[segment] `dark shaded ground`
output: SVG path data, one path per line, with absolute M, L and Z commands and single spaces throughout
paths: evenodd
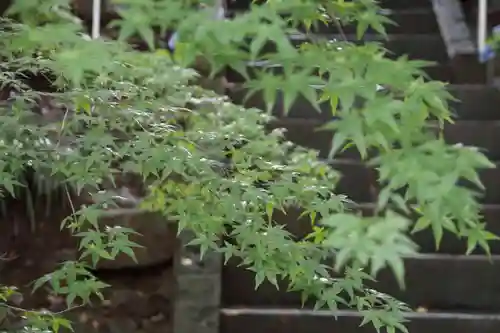
M 130 268 L 97 270 L 94 274 L 113 287 L 106 290 L 104 302 L 96 301 L 90 306 L 78 308 L 66 314 L 75 321 L 75 332 L 146 333 L 171 333 L 171 307 L 173 295 L 173 273 L 171 259 L 148 267 L 139 266 Z M 0 220 L 0 253 L 11 259 L 0 261 L 0 285 L 13 285 L 19 287 L 25 300 L 18 306 L 30 309 L 39 309 L 44 308 L 56 311 L 64 310 L 64 300 L 50 294 L 50 290 L 44 288 L 32 295 L 31 290 L 31 282 L 42 275 L 52 271 L 61 261 L 76 258 L 75 242 L 66 230 L 59 230 L 61 220 L 71 212 L 70 207 L 61 206 L 59 210 L 46 217 L 44 213 L 39 214 L 33 230 L 22 206 L 13 202 L 7 208 L 9 214 Z M 0 323 L 0 329 L 7 328 L 7 322 Z

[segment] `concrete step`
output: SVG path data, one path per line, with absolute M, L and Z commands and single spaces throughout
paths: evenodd
M 485 64 L 478 62 L 477 47 L 473 35 L 473 31 L 469 27 L 465 16 L 462 9 L 461 0 L 432 0 L 433 6 L 433 10 L 440 28 L 440 32 L 450 58 L 450 64 L 454 69 L 456 82 L 463 83 L 483 83 L 487 82 L 487 69 Z M 473 0 L 472 2 L 478 3 Z
M 382 8 L 393 9 L 406 9 L 404 10 L 413 9 L 421 9 L 423 8 L 432 9 L 431 0 L 379 0 L 379 4 Z M 251 3 L 260 3 L 265 2 L 262 0 L 258 1 L 252 0 L 226 0 L 228 10 L 244 10 L 249 8 Z
M 352 311 L 339 311 L 334 313 L 329 311 L 314 311 L 306 309 L 266 308 L 265 309 L 241 307 L 242 308 L 222 308 L 220 322 L 220 333 L 252 333 L 256 332 L 263 333 L 333 333 L 372 333 L 376 332 L 371 324 L 359 327 L 362 319 L 358 312 Z M 497 333 L 500 327 L 500 316 L 496 314 L 482 314 L 448 313 L 417 313 L 409 314 L 406 325 L 410 333 Z
M 439 34 L 428 34 L 422 35 L 416 34 L 390 35 L 386 38 L 377 34 L 367 34 L 363 36 L 363 40 L 358 40 L 354 34 L 345 35 L 347 40 L 359 45 L 369 42 L 376 42 L 381 44 L 385 49 L 389 50 L 387 54 L 388 58 L 396 58 L 405 55 L 410 59 L 417 60 L 426 60 L 446 64 L 449 60 L 444 42 Z M 307 41 L 304 35 L 290 35 L 290 39 L 293 44 L 298 46 Z M 276 46 L 272 43 L 267 43 L 261 50 L 262 54 L 276 52 Z M 333 41 L 343 41 L 343 36 L 338 34 L 329 34 L 324 36 Z
M 386 16 L 397 24 L 386 24 L 386 32 L 389 34 L 439 34 L 439 28 L 434 13 L 431 8 L 422 8 L 424 9 L 396 10 L 385 10 L 381 13 Z M 341 32 L 334 23 L 329 24 L 319 23 L 318 21 L 318 26 L 311 29 L 312 33 L 323 34 L 337 34 Z M 342 26 L 342 32 L 349 34 L 356 34 L 357 26 L 355 23 Z M 228 10 L 227 17 L 232 18 L 247 11 L 241 10 L 234 10 L 229 12 Z M 365 32 L 374 34 L 379 33 L 371 28 L 370 28 Z M 298 30 L 306 31 L 305 27 L 301 26 Z
M 482 152 L 492 160 L 500 160 L 500 147 L 497 143 L 500 138 L 500 121 L 491 122 L 481 121 L 458 121 L 453 124 L 446 124 L 444 128 L 444 136 L 446 141 L 451 144 L 460 143 L 468 146 L 472 146 L 481 148 Z M 271 122 L 268 126 L 269 129 L 280 128 L 286 129 L 286 138 L 291 141 L 299 145 L 319 151 L 319 156 L 323 158 L 327 157 L 330 150 L 334 133 L 331 131 L 318 131 L 317 127 L 324 123 L 306 119 L 283 119 Z M 338 154 L 338 158 L 343 158 L 359 160 L 360 156 L 355 147 L 351 147 Z M 437 126 L 430 123 L 429 125 L 432 129 L 437 130 Z
M 382 13 L 397 24 L 396 25 L 390 24 L 385 25 L 387 34 L 439 34 L 439 28 L 434 13 L 431 9 L 423 8 L 425 9 L 395 10 L 387 10 Z M 318 28 L 312 31 L 319 34 L 336 34 L 340 32 L 334 24 L 327 25 L 321 24 Z M 343 33 L 352 34 L 356 34 L 357 24 L 352 24 L 342 27 Z M 372 33 L 376 34 L 377 32 L 371 28 L 365 33 L 369 34 Z
M 458 121 L 453 124 L 446 124 L 444 130 L 444 137 L 449 144 L 461 143 L 465 145 L 479 147 L 491 160 L 500 160 L 500 147 L 496 144 L 496 140 L 500 138 L 500 122 L 462 121 Z M 284 119 L 271 122 L 268 126 L 270 129 L 279 128 L 285 128 L 287 139 L 299 145 L 313 149 L 318 150 L 321 158 L 326 158 L 330 150 L 334 133 L 331 131 L 318 131 L 317 128 L 323 123 L 304 119 Z M 338 154 L 338 158 L 355 159 L 359 161 L 360 157 L 357 152 L 356 148 L 347 148 L 346 150 Z M 434 129 L 437 127 L 431 123 L 429 126 Z
M 407 10 L 412 9 L 420 9 L 424 8 L 428 9 L 432 9 L 432 0 L 381 0 L 377 2 L 379 3 L 379 5 L 383 8 L 394 9 L 394 10 L 398 9 L 403 9 Z
M 453 124 L 446 124 L 444 130 L 444 136 L 446 141 L 451 144 L 460 143 L 465 145 L 479 147 L 492 160 L 500 160 L 500 147 L 497 143 L 500 139 L 500 121 L 491 122 L 479 121 L 458 121 Z M 299 145 L 319 151 L 320 157 L 326 158 L 330 150 L 334 133 L 331 131 L 318 131 L 317 127 L 324 123 L 318 121 L 303 119 L 282 119 L 271 122 L 268 126 L 269 129 L 280 128 L 286 129 L 286 138 L 291 141 Z M 359 160 L 360 158 L 355 147 L 346 149 L 346 150 L 338 154 L 338 158 L 352 159 Z M 436 129 L 436 125 L 429 123 L 430 128 Z
M 366 167 L 362 162 L 350 160 L 337 160 L 331 164 L 333 168 L 339 171 L 343 175 L 336 187 L 336 193 L 346 195 L 352 200 L 359 203 L 372 202 L 376 201 L 379 192 L 382 188 L 378 183 L 378 174 L 374 169 Z M 494 169 L 479 170 L 479 176 L 486 189 L 478 199 L 481 203 L 490 204 L 500 204 L 500 164 Z M 471 186 L 469 185 L 464 182 L 464 186 Z
M 429 79 L 434 80 L 445 82 L 452 83 L 456 82 L 456 76 L 453 69 L 450 65 L 444 64 L 436 64 L 424 68 L 424 71 L 427 75 Z M 239 83 L 246 82 L 245 78 L 231 68 L 226 70 L 226 76 L 229 82 Z M 262 70 L 266 67 L 264 61 L 259 63 L 249 64 L 247 67 L 247 72 L 251 78 L 255 78 L 257 72 Z M 274 66 L 267 69 L 276 75 L 283 75 L 283 68 L 279 66 Z
M 450 110 L 456 115 L 457 119 L 464 120 L 474 120 L 487 121 L 500 120 L 500 111 L 497 109 L 500 104 L 500 91 L 496 88 L 483 85 L 448 85 L 449 92 L 458 100 L 450 102 Z M 331 119 L 332 115 L 330 103 L 323 103 L 321 106 L 321 113 L 317 112 L 306 99 L 302 97 L 298 97 L 285 117 L 294 118 L 316 119 L 325 121 Z M 239 104 L 243 104 L 247 106 L 260 108 L 265 110 L 265 104 L 261 93 L 258 92 L 245 101 L 248 90 L 241 88 L 237 88 L 228 93 L 234 102 Z M 273 113 L 278 117 L 282 117 L 285 115 L 282 94 L 278 93 Z
M 500 310 L 500 256 L 492 256 L 490 260 L 485 256 L 457 256 L 438 254 L 427 254 L 405 259 L 405 274 L 406 290 L 401 290 L 391 271 L 387 269 L 380 272 L 377 277 L 377 282 L 368 284 L 378 291 L 387 293 L 408 304 L 414 308 L 423 307 L 432 311 L 454 311 L 459 309 L 465 311 L 492 311 L 496 312 Z M 222 279 L 222 305 L 227 306 L 254 306 L 271 307 L 275 306 L 300 308 L 302 303 L 300 293 L 288 292 L 283 288 L 278 289 L 269 283 L 264 283 L 255 291 L 255 273 L 237 266 L 238 261 L 231 261 L 223 268 Z M 305 308 L 312 308 L 314 302 L 305 303 Z M 442 332 L 435 329 L 431 332 Z
M 334 191 L 338 194 L 343 194 L 348 196 L 352 200 L 356 202 L 375 202 L 379 192 L 379 187 L 377 183 L 378 176 L 375 170 L 367 167 L 362 163 L 358 161 L 348 160 L 337 160 L 330 165 L 342 175 Z
M 436 248 L 435 239 L 431 229 L 418 232 L 410 235 L 414 242 L 418 245 L 420 253 L 433 253 L 462 255 L 466 253 L 467 249 L 467 241 L 449 232 L 445 231 L 438 250 Z M 288 207 L 286 213 L 279 211 L 275 211 L 273 218 L 276 223 L 284 225 L 287 230 L 300 239 L 311 233 L 311 225 L 309 216 L 301 216 L 303 210 L 297 207 Z M 487 226 L 487 230 L 500 237 L 500 204 L 494 205 L 482 205 L 481 213 Z M 365 216 L 372 216 L 377 205 L 370 203 L 363 203 L 351 208 L 351 211 L 361 213 Z M 500 255 L 500 241 L 492 240 L 489 242 L 491 254 Z M 471 253 L 483 255 L 486 254 L 484 250 L 478 247 Z M 418 217 L 413 215 L 412 221 L 416 221 Z

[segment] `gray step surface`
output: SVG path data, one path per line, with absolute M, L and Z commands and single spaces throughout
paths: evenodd
M 379 4 L 382 8 L 391 9 L 420 9 L 424 8 L 431 9 L 432 7 L 430 0 L 380 0 Z M 248 9 L 252 2 L 261 3 L 264 1 L 240 0 L 226 0 L 227 8 L 231 10 L 243 10 Z
M 465 238 L 460 238 L 450 232 L 445 231 L 438 249 L 436 249 L 435 238 L 432 230 L 428 229 L 416 233 L 410 234 L 411 239 L 417 244 L 420 253 L 433 253 L 462 255 L 466 253 L 467 249 L 467 242 Z M 312 231 L 309 215 L 301 216 L 303 210 L 297 207 L 288 207 L 285 213 L 276 210 L 273 214 L 273 220 L 277 223 L 284 226 L 287 230 L 300 239 L 306 236 Z M 483 205 L 481 208 L 481 213 L 486 224 L 486 229 L 496 235 L 500 236 L 500 204 L 493 204 L 491 205 Z M 353 212 L 359 212 L 366 216 L 372 216 L 375 210 L 376 205 L 372 203 L 364 203 L 349 208 Z M 500 241 L 496 240 L 489 241 L 490 250 L 492 254 L 500 254 Z M 472 254 L 487 254 L 482 248 L 477 247 Z M 418 216 L 411 216 L 413 223 L 417 220 Z
M 375 333 L 376 331 L 371 324 L 360 327 L 361 319 L 359 313 L 352 311 L 341 311 L 334 313 L 327 311 L 313 311 L 306 309 L 294 309 L 272 308 L 261 309 L 257 308 L 239 307 L 241 308 L 228 308 L 222 309 L 220 319 L 221 333 L 312 333 Z M 416 313 L 408 316 L 409 322 L 405 324 L 410 333 L 497 333 L 500 329 L 500 316 L 496 314 L 437 313 Z
M 465 145 L 479 147 L 483 153 L 492 160 L 500 161 L 500 146 L 498 143 L 500 139 L 500 121 L 457 121 L 453 124 L 446 124 L 444 128 L 444 137 L 446 141 L 451 144 L 461 143 Z M 286 129 L 286 138 L 291 141 L 299 145 L 319 151 L 320 157 L 326 158 L 330 150 L 334 133 L 330 130 L 319 132 L 318 127 L 325 123 L 316 120 L 300 119 L 290 119 L 273 120 L 268 126 L 269 129 L 280 128 Z M 355 159 L 360 158 L 356 148 L 348 148 L 337 156 L 340 158 Z M 436 130 L 437 126 L 430 123 L 429 128 Z
M 429 34 L 421 35 L 417 34 L 389 35 L 386 38 L 378 34 L 365 34 L 361 41 L 353 34 L 349 34 L 345 35 L 347 40 L 357 45 L 362 45 L 366 43 L 373 42 L 379 43 L 384 48 L 389 50 L 386 55 L 390 58 L 397 58 L 407 54 L 409 59 L 416 60 L 422 60 L 431 61 L 439 63 L 447 63 L 449 59 L 446 47 L 440 35 L 438 34 Z M 290 41 L 297 47 L 307 41 L 306 37 L 298 35 L 290 35 Z M 274 44 L 270 42 L 262 47 L 261 54 L 277 52 Z M 327 35 L 321 35 L 325 38 L 332 41 L 344 41 L 343 35 L 337 34 L 329 34 Z
M 378 194 L 382 188 L 378 182 L 378 175 L 375 169 L 364 166 L 362 162 L 349 160 L 337 160 L 331 163 L 332 167 L 340 172 L 342 176 L 339 182 L 335 188 L 335 193 L 346 195 L 352 200 L 359 203 L 373 202 L 377 200 Z M 494 169 L 486 169 L 478 171 L 479 177 L 486 188 L 478 199 L 481 203 L 490 204 L 500 204 L 500 164 Z
M 378 192 L 377 177 L 377 173 L 372 169 L 367 167 L 358 161 L 346 160 L 337 160 L 330 165 L 342 175 L 335 189 L 335 193 L 347 195 L 348 198 L 356 202 L 372 202 L 376 200 Z
M 475 28 L 471 30 L 467 23 L 462 7 L 461 0 L 432 0 L 433 8 L 438 23 L 440 28 L 441 35 L 445 43 L 450 59 L 450 63 L 454 69 L 454 72 L 458 82 L 465 83 L 483 83 L 487 82 L 487 70 L 486 66 L 478 61 L 477 47 L 473 36 Z
M 500 311 L 500 256 L 487 257 L 478 255 L 463 256 L 436 254 L 427 254 L 405 259 L 405 280 L 406 288 L 401 290 L 391 270 L 386 269 L 377 274 L 377 282 L 367 284 L 379 291 L 391 295 L 415 308 L 424 307 L 432 311 L 454 311 L 459 309 L 466 311 Z M 264 283 L 255 291 L 255 273 L 237 266 L 238 261 L 231 261 L 223 268 L 222 281 L 222 305 L 227 306 L 254 306 L 271 307 L 275 306 L 300 308 L 302 304 L 300 293 L 292 292 L 286 292 L 286 288 L 277 289 L 271 283 Z M 314 301 L 304 304 L 308 308 L 312 308 Z
M 426 75 L 425 80 L 435 80 L 449 83 L 453 83 L 457 82 L 457 77 L 451 65 L 447 64 L 432 64 L 434 65 L 422 68 Z M 283 68 L 280 66 L 275 66 L 271 67 L 265 66 L 265 62 L 260 62 L 258 63 L 249 63 L 246 70 L 248 74 L 251 78 L 255 78 L 257 73 L 265 69 L 272 72 L 276 75 L 283 75 Z M 225 75 L 229 82 L 237 83 L 241 83 L 247 80 L 237 72 L 231 68 L 229 68 L 225 71 Z M 462 83 L 470 83 L 468 82 L 459 82 Z
M 386 24 L 385 26 L 387 34 L 439 34 L 439 29 L 436 18 L 432 9 L 426 8 L 421 9 L 399 10 L 384 10 L 380 13 L 391 20 L 396 24 Z M 342 31 L 348 34 L 356 34 L 357 26 L 355 23 L 341 26 L 341 31 L 333 21 L 329 23 L 316 22 L 317 26 L 311 27 L 311 32 L 318 34 L 337 34 Z M 234 10 L 229 12 L 228 10 L 227 17 L 232 18 L 247 12 L 243 10 L 240 11 Z M 378 33 L 377 31 L 370 27 L 369 27 L 365 33 Z M 303 26 L 299 26 L 299 31 L 306 31 L 307 29 Z
M 407 10 L 412 9 L 423 9 L 421 8 L 431 9 L 432 5 L 431 0 L 379 0 L 378 2 L 381 7 L 383 8 L 394 9 L 394 10 L 399 9 L 403 9 Z
M 483 85 L 449 85 L 448 90 L 458 101 L 450 101 L 449 107 L 458 120 L 475 120 L 487 121 L 500 120 L 500 91 L 496 88 Z M 318 113 L 305 98 L 299 96 L 295 101 L 285 117 L 294 118 L 317 119 L 326 121 L 332 118 L 332 115 L 330 103 L 326 102 L 321 105 L 321 113 Z M 265 110 L 265 104 L 261 93 L 257 92 L 248 99 L 244 100 L 249 91 L 244 88 L 238 88 L 227 93 L 235 103 L 258 108 Z M 275 116 L 281 117 L 285 116 L 282 94 L 278 92 L 273 112 Z
M 387 34 L 439 34 L 439 29 L 436 18 L 433 11 L 430 9 L 419 9 L 413 10 L 388 10 L 381 13 L 397 24 L 386 24 L 385 26 Z M 326 25 L 320 24 L 317 29 L 313 29 L 312 32 L 320 34 L 334 34 L 339 33 L 339 29 L 333 24 Z M 356 34 L 357 24 L 352 24 L 341 27 L 345 34 Z M 368 34 L 377 32 L 371 28 L 369 28 L 366 33 Z

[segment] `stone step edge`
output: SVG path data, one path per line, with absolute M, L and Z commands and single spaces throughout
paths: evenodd
M 434 14 L 432 8 L 409 8 L 411 9 L 387 8 L 381 7 L 380 11 L 380 15 L 381 14 L 385 16 L 396 15 L 410 15 L 414 14 L 418 15 L 429 14 Z M 228 9 L 227 11 L 226 9 L 226 14 L 244 14 L 248 12 L 248 9 Z
M 331 121 L 335 121 L 335 118 L 324 120 L 316 118 L 308 118 L 292 117 L 284 116 L 274 118 L 269 121 L 270 126 L 276 124 L 281 126 L 292 125 L 299 125 L 301 124 L 309 126 L 322 126 Z M 497 127 L 500 123 L 500 119 L 491 121 L 492 120 L 468 120 L 454 119 L 454 123 L 445 123 L 445 126 L 454 126 L 454 125 L 467 123 L 468 124 L 487 124 L 488 126 L 497 125 Z M 432 128 L 438 126 L 437 120 L 429 119 L 427 125 Z M 331 130 L 324 130 L 327 131 L 333 131 Z
M 366 203 L 356 203 L 352 206 L 355 208 L 367 209 L 371 209 L 376 207 L 376 203 L 368 202 L 364 202 Z M 500 203 L 498 204 L 481 204 L 481 210 L 499 210 L 500 212 Z
M 484 84 L 478 83 L 452 84 L 454 83 L 449 84 L 445 83 L 445 87 L 449 90 L 454 90 L 454 89 L 458 90 L 462 89 L 467 90 L 497 90 L 500 95 L 500 87 Z M 278 68 L 282 66 L 279 64 L 273 64 L 266 60 L 256 61 L 247 62 L 247 66 L 257 68 L 261 67 Z M 233 83 L 231 90 L 235 92 L 249 90 L 245 87 L 245 83 Z
M 370 167 L 367 162 L 369 161 L 365 160 L 349 158 L 346 158 L 340 157 L 342 158 L 335 158 L 331 160 L 320 158 L 318 160 L 322 162 L 332 166 L 344 166 L 348 165 L 359 166 L 363 166 Z M 500 161 L 496 160 L 490 161 L 496 165 L 496 167 L 492 169 L 500 169 Z M 488 170 L 486 169 L 479 169 L 482 170 Z M 499 202 L 499 206 L 500 208 L 500 204 Z
M 473 83 L 461 84 L 446 84 L 446 82 L 444 86 L 453 96 L 453 93 L 468 92 L 492 91 L 496 91 L 500 96 L 500 85 L 497 86 L 478 83 L 478 84 Z M 246 66 L 250 70 L 253 68 L 259 69 L 272 68 L 279 68 L 283 67 L 279 64 L 273 64 L 266 60 L 261 61 L 255 61 L 247 62 Z M 245 86 L 247 84 L 244 82 L 230 82 L 230 91 L 227 92 L 231 98 L 231 94 L 239 93 L 247 91 L 248 93 L 249 88 Z M 257 95 L 262 92 L 258 89 L 255 93 L 249 96 Z M 431 67 L 442 66 L 442 64 L 437 64 L 428 66 L 429 68 Z M 319 89 L 322 87 L 320 86 L 312 85 L 311 87 Z M 281 92 L 277 89 L 277 93 Z M 425 72 L 425 66 L 423 69 Z
M 485 64 L 479 63 L 475 43 L 472 37 L 472 32 L 468 26 L 462 4 L 459 0 L 431 0 L 433 10 L 435 14 L 437 21 L 451 64 L 455 71 L 455 80 L 465 82 L 469 81 L 480 82 L 488 82 L 487 70 Z
M 335 39 L 341 41 L 346 38 L 348 42 L 380 42 L 403 41 L 410 41 L 414 43 L 418 41 L 425 40 L 442 41 L 441 35 L 437 33 L 433 34 L 396 34 L 392 33 L 385 36 L 379 34 L 373 33 L 367 33 L 360 39 L 354 34 L 344 34 L 344 35 L 336 33 L 313 33 L 314 36 L 328 37 L 330 39 Z M 303 33 L 298 32 L 289 34 L 289 38 L 291 41 L 304 42 L 311 40 Z
M 301 309 L 279 308 L 239 307 L 228 307 L 226 308 L 221 308 L 220 311 L 222 315 L 230 316 L 251 315 L 256 315 L 260 316 L 264 315 L 269 316 L 310 316 L 331 317 L 335 316 L 342 317 L 357 317 L 361 318 L 362 316 L 359 312 L 350 310 L 341 310 L 335 311 L 323 310 Z M 500 324 L 500 314 L 489 313 L 485 312 L 478 313 L 452 312 L 409 312 L 404 316 L 408 319 L 437 319 L 454 320 L 458 319 L 467 320 L 495 320 Z

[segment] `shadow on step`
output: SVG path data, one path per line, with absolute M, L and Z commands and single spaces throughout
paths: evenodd
M 328 311 L 317 311 L 293 309 L 269 308 L 230 308 L 222 309 L 220 321 L 221 327 L 220 333 L 252 333 L 256 332 L 263 333 L 333 333 L 374 333 L 376 329 L 370 324 L 360 327 L 361 319 L 360 315 L 353 311 L 339 311 L 337 320 L 333 313 Z M 491 314 L 439 313 L 416 313 L 408 316 L 406 325 L 410 333 L 497 333 L 500 327 L 500 316 Z
M 429 254 L 405 259 L 405 290 L 400 289 L 391 270 L 384 270 L 377 275 L 377 282 L 367 284 L 378 291 L 386 293 L 408 304 L 415 309 L 420 307 L 445 311 L 453 311 L 458 309 L 477 312 L 486 309 L 490 311 L 500 311 L 500 257 L 494 256 L 490 260 L 485 256 L 459 256 L 436 254 Z M 255 273 L 237 266 L 237 261 L 231 261 L 223 268 L 222 281 L 222 305 L 227 306 L 260 306 L 265 307 L 280 306 L 301 308 L 301 294 L 293 292 L 286 292 L 285 283 L 279 292 L 271 283 L 264 283 L 255 291 Z M 306 308 L 312 308 L 314 302 L 306 302 Z

